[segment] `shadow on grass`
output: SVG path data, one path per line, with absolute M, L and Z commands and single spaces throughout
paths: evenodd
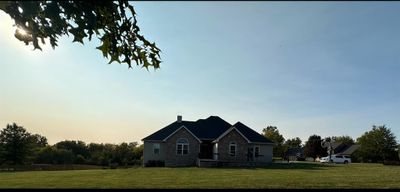
M 219 167 L 216 169 L 222 168 L 222 169 L 226 168 L 233 169 L 300 169 L 305 170 L 303 169 L 316 170 L 320 170 L 327 167 L 333 167 L 336 165 L 317 163 L 310 163 L 304 162 L 306 163 L 300 162 L 292 162 L 288 163 L 272 163 L 268 165 L 263 166 L 247 167 Z
M 263 167 L 258 167 L 256 168 L 273 169 L 321 169 L 325 167 L 330 167 L 335 166 L 330 164 L 314 163 L 310 163 L 296 162 L 292 162 L 290 163 L 273 163 L 267 166 Z

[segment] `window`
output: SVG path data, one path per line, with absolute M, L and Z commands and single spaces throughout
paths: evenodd
M 255 157 L 258 157 L 260 154 L 260 147 L 259 146 L 255 146 L 254 150 L 255 152 Z
M 189 144 L 187 139 L 185 138 L 181 138 L 179 139 L 178 139 L 177 143 L 176 154 L 179 155 L 184 155 L 188 154 L 189 148 Z
M 230 156 L 236 156 L 236 148 L 237 146 L 235 142 L 230 142 L 229 147 L 229 152 Z
M 336 156 L 336 158 L 344 158 L 341 156 Z
M 158 143 L 154 143 L 153 146 L 153 153 L 156 155 L 158 155 L 160 150 L 160 144 Z

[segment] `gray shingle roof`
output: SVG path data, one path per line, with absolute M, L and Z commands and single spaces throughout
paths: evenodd
M 176 121 L 148 136 L 141 140 L 152 140 L 159 141 L 163 140 L 170 135 L 175 131 L 181 127 L 184 126 L 198 138 L 201 140 L 215 140 L 232 126 L 232 125 L 224 120 L 217 116 L 211 116 L 206 119 L 200 119 L 196 121 L 182 121 L 179 123 Z M 253 142 L 274 143 L 272 141 L 266 138 L 245 125 L 239 122 L 234 125 L 247 139 Z
M 274 143 L 274 142 L 268 139 L 247 126 L 240 122 L 238 122 L 232 126 L 234 126 L 236 128 L 251 142 L 269 143 Z
M 349 145 L 347 146 L 340 151 L 337 152 L 337 154 L 346 155 L 350 155 L 356 151 L 360 146 L 361 145 Z
M 224 132 L 232 126 L 230 124 L 217 116 L 211 116 L 206 119 L 200 119 L 194 122 L 192 121 L 183 121 L 179 123 L 176 121 L 154 133 L 141 140 L 163 140 L 175 131 L 184 125 L 190 131 L 198 138 L 202 140 L 213 140 L 215 139 Z

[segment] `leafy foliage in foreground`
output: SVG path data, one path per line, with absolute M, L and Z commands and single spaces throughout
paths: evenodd
M 94 35 L 101 40 L 102 44 L 96 48 L 100 50 L 105 58 L 111 57 L 109 64 L 115 61 L 119 63 L 127 63 L 130 69 L 133 61 L 145 68 L 152 67 L 156 69 L 160 67 L 160 50 L 154 43 L 150 43 L 145 37 L 139 34 L 140 29 L 137 25 L 136 14 L 133 6 L 127 1 L 104 1 L 90 0 L 88 1 L 10 1 L 0 2 L 0 10 L 4 11 L 12 17 L 15 21 L 15 25 L 18 27 L 15 33 L 15 37 L 26 44 L 32 43 L 35 49 L 41 49 L 39 43 L 45 44 L 45 39 L 48 38 L 53 49 L 58 46 L 57 41 L 60 36 L 72 34 L 74 38 L 72 42 L 79 42 L 83 44 L 83 41 L 86 37 L 90 41 Z M 21 30 L 25 31 L 27 34 L 22 33 Z

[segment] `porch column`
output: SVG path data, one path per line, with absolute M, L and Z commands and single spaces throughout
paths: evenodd
M 214 143 L 213 148 L 213 158 L 214 160 L 218 160 L 218 143 Z

